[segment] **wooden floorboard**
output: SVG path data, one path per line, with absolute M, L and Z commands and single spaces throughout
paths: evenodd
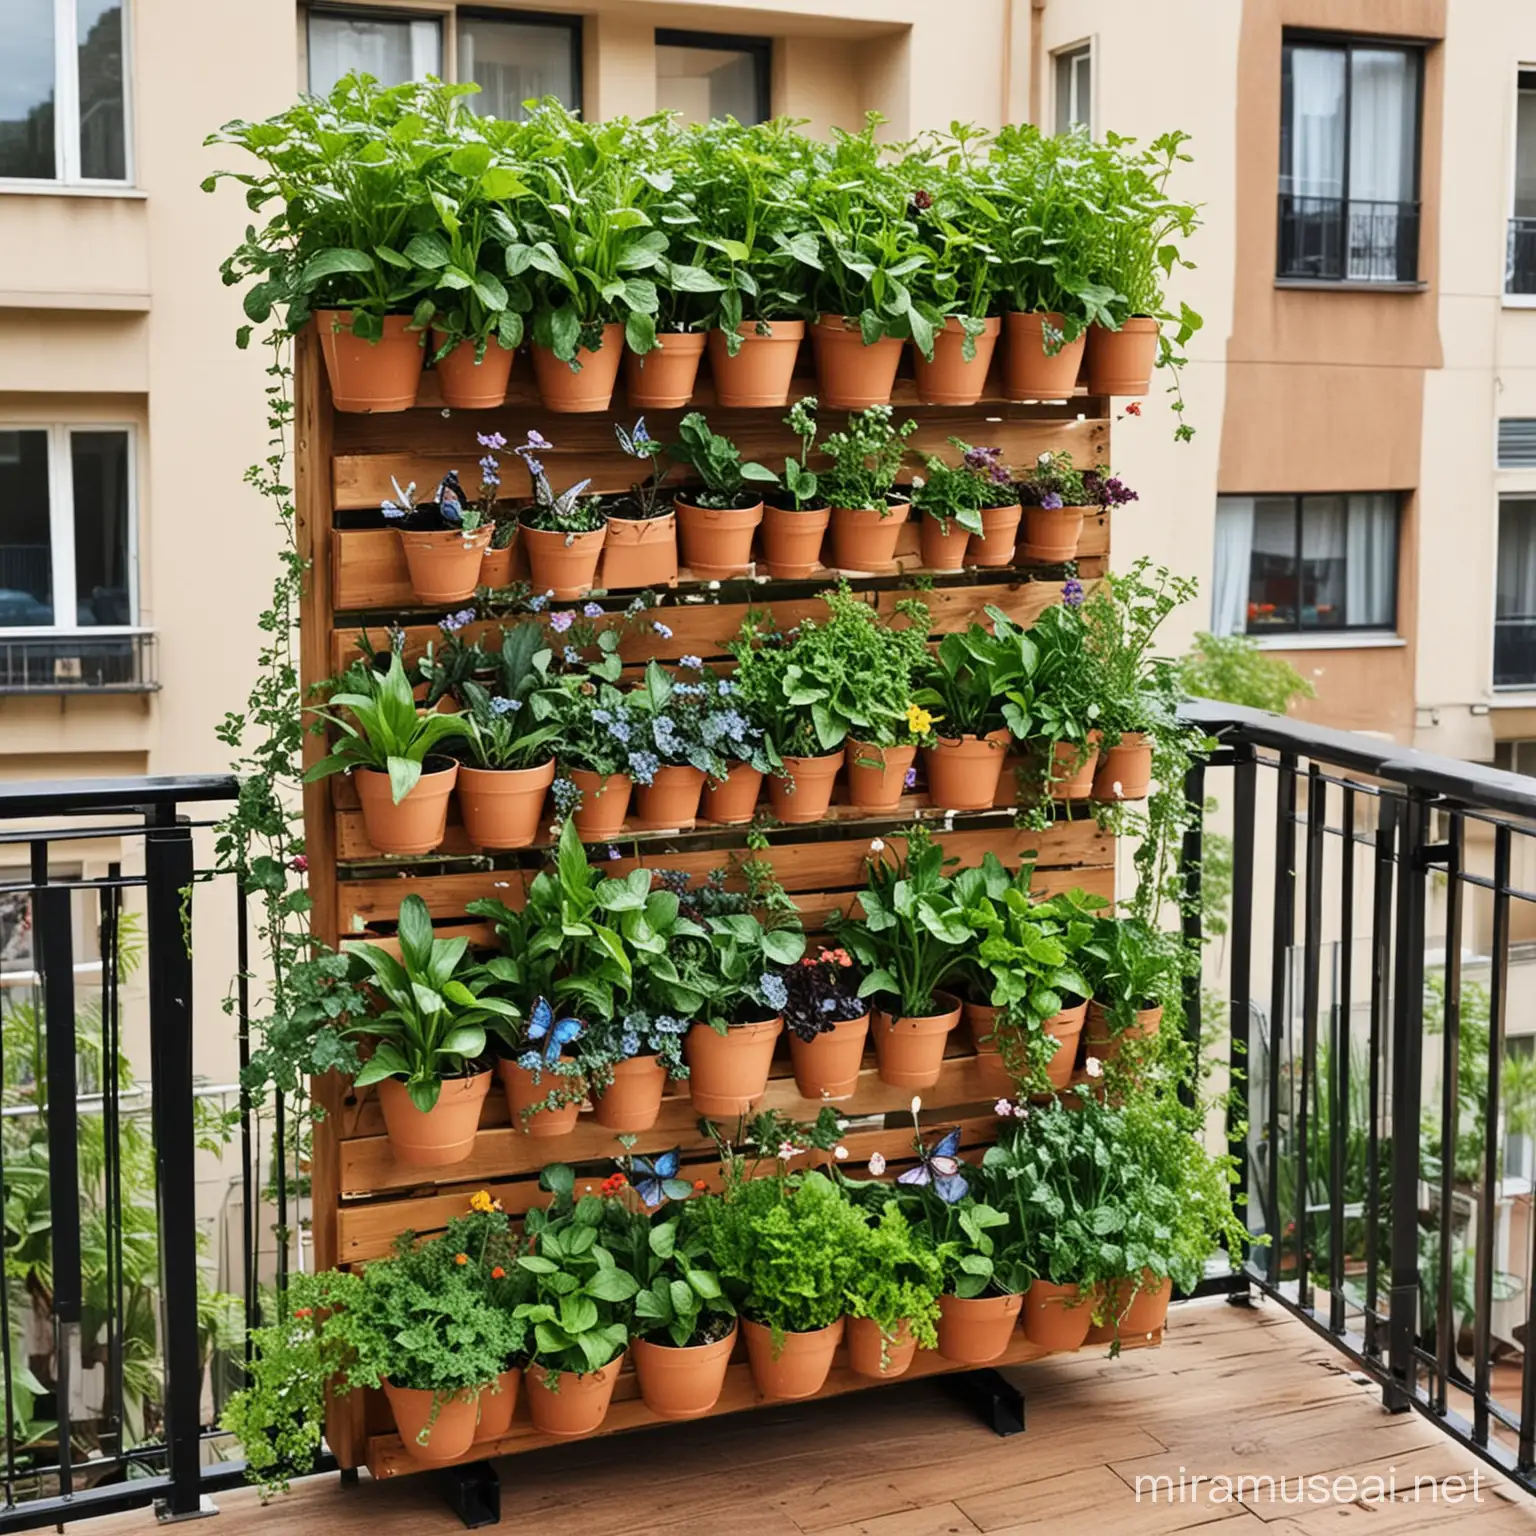
M 1029 1428 L 1023 1436 L 1000 1442 L 980 1423 L 960 1384 L 939 1377 L 868 1391 L 844 1400 L 780 1407 L 527 1453 L 501 1462 L 503 1525 L 548 1536 L 1063 1536 L 1158 1536 L 1201 1530 L 1216 1536 L 1394 1536 L 1427 1530 L 1437 1536 L 1536 1535 L 1536 1503 L 1463 1450 L 1420 1415 L 1390 1416 L 1343 1356 L 1272 1305 L 1248 1311 L 1212 1303 L 1175 1307 L 1163 1346 L 1110 1360 L 1099 1350 L 1010 1369 L 1027 1394 Z M 221 1495 L 215 1536 L 408 1536 L 461 1529 L 430 1476 L 374 1484 L 344 1490 L 334 1477 L 312 1479 L 264 1508 L 248 1489 Z M 1392 1478 L 1398 1493 L 1387 1500 L 1296 1501 L 1297 1479 Z M 1189 1491 L 1188 1477 L 1289 1477 L 1290 1503 L 1247 1489 L 1239 1499 L 1209 1485 Z M 1468 1489 L 1457 1503 L 1410 1497 L 1415 1478 L 1443 1481 L 1460 1476 Z M 91 1536 L 149 1532 L 154 1520 L 147 1513 L 93 1522 Z M 1177 1478 L 1186 1476 L 1184 1497 L 1137 1495 L 1137 1476 Z

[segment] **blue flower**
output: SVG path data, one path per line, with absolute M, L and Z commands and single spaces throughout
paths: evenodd
M 611 736 L 622 744 L 628 745 L 632 738 L 632 730 L 630 724 L 622 718 L 614 718 L 609 727 Z
M 583 609 L 584 616 L 591 618 L 597 618 L 602 616 L 604 611 L 601 605 L 595 602 L 588 602 Z
M 761 979 L 760 990 L 765 1002 L 776 1009 L 782 1009 L 788 1002 L 788 989 L 782 977 L 774 973 L 765 973 Z
M 906 771 L 904 782 L 904 787 L 909 790 L 916 788 L 917 778 L 917 771 L 915 767 L 909 767 Z
M 719 679 L 717 686 L 717 691 L 720 697 L 725 697 L 731 695 L 736 691 L 736 686 L 730 679 Z
M 1071 608 L 1079 608 L 1084 601 L 1084 589 L 1080 581 L 1075 578 L 1068 578 L 1063 585 L 1062 598 L 1063 604 Z
M 566 664 L 574 666 L 580 663 L 581 658 L 579 650 L 573 646 L 567 646 L 563 649 L 563 658 Z
M 643 786 L 651 785 L 661 764 L 658 757 L 650 752 L 640 750 L 629 753 L 628 760 L 630 775 Z
M 704 667 L 701 658 L 691 655 L 684 655 L 679 659 L 678 666 L 683 669 L 699 671 Z
M 530 429 L 527 434 L 527 447 L 537 449 L 552 449 L 554 445 L 535 429 Z
M 493 713 L 502 716 L 514 714 L 522 707 L 522 702 L 517 699 L 505 697 L 495 697 L 490 702 L 490 707 Z
M 553 594 L 549 592 L 530 599 L 529 606 L 531 612 L 538 613 L 543 611 Z
M 472 608 L 466 608 L 444 616 L 439 622 L 440 629 L 446 633 L 453 633 L 474 621 L 477 612 Z
M 673 630 L 659 621 L 653 621 L 652 627 L 654 632 L 662 639 L 671 639 L 673 636 Z
M 639 1033 L 632 1029 L 627 1029 L 621 1034 L 620 1045 L 621 1055 L 625 1058 L 631 1058 L 639 1054 L 641 1047 Z
M 562 776 L 554 781 L 552 791 L 557 808 L 562 815 L 569 813 L 581 800 L 581 792 L 571 779 Z
M 606 856 L 609 861 L 614 861 L 619 860 L 622 856 L 621 851 L 615 846 L 609 845 L 606 851 Z
M 1062 497 L 1054 492 L 1048 492 L 1042 496 L 1039 504 L 1042 510 L 1054 510 L 1061 509 L 1064 504 Z
M 545 470 L 542 462 L 525 453 L 523 454 L 525 462 L 532 477 L 542 476 Z
M 569 611 L 561 611 L 550 616 L 549 625 L 552 631 L 557 634 L 563 634 L 569 630 L 573 624 L 575 615 Z
M 592 711 L 591 717 L 594 722 L 600 725 L 608 725 L 613 722 L 613 712 L 605 708 L 599 708 Z
M 653 1022 L 654 1030 L 660 1034 L 683 1034 L 690 1026 L 689 1021 L 666 1015 L 656 1016 Z

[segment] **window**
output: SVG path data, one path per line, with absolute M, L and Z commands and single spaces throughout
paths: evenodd
M 1283 279 L 1366 282 L 1415 282 L 1419 238 L 1418 157 L 1422 56 L 1417 48 L 1375 43 L 1287 39 L 1283 46 L 1277 275 Z
M 1212 628 L 1214 634 L 1306 634 L 1331 631 L 1388 630 L 1395 628 L 1399 499 L 1391 493 L 1337 494 L 1300 496 L 1223 496 L 1217 502 Z
M 404 12 L 310 9 L 307 30 L 309 91 L 318 95 L 328 94 L 339 80 L 353 72 L 370 74 L 386 87 L 443 74 L 441 24 L 437 17 L 423 17 Z
M 1510 497 L 1499 503 L 1494 632 L 1494 687 L 1536 687 L 1536 500 Z
M 130 180 L 125 0 L 0 0 L 0 179 L 81 184 L 121 184 Z
M 687 123 L 704 122 L 713 117 L 730 116 L 747 125 L 766 121 L 770 115 L 771 41 L 762 39 L 658 29 L 655 38 L 657 109 L 675 112 Z
M 1059 135 L 1077 126 L 1092 128 L 1092 45 L 1084 45 L 1055 54 L 1055 130 Z
M 574 110 L 580 107 L 580 64 L 581 34 L 579 18 L 550 18 L 533 21 L 505 19 L 505 12 L 493 17 L 460 11 L 457 17 L 457 81 L 478 83 L 482 90 L 464 100 L 470 109 L 482 115 L 509 120 L 524 119 L 523 102 L 551 95 Z
M 1503 418 L 1498 421 L 1497 452 L 1497 468 L 1502 469 L 1536 469 L 1536 418 Z
M 1505 288 L 1507 294 L 1536 295 L 1536 69 L 1519 71 L 1516 105 L 1515 155 L 1513 173 L 1513 207 L 1508 231 Z

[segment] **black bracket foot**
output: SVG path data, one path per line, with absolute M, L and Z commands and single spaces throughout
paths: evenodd
M 499 1523 L 501 1517 L 499 1478 L 490 1462 L 478 1461 L 444 1469 L 442 1473 L 444 1491 L 451 1507 L 467 1528 L 474 1529 Z
M 1007 1437 L 1024 1432 L 1026 1428 L 1026 1403 L 1023 1390 L 995 1369 L 982 1368 L 954 1378 L 978 1407 L 983 1419 L 999 1437 Z
M 342 1486 L 347 1487 L 360 1486 L 359 1468 L 354 1467 L 340 1469 L 340 1481 Z

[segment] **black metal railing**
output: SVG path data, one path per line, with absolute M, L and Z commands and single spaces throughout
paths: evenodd
M 1499 687 L 1536 687 L 1536 617 L 1523 616 L 1496 617 L 1494 627 L 1494 686 Z
M 1509 220 L 1506 256 L 1505 293 L 1521 295 L 1536 294 L 1536 218 L 1513 217 Z
M 147 630 L 98 635 L 88 632 L 0 637 L 0 695 L 17 694 L 146 693 L 159 690 L 155 661 L 156 636 Z
M 1420 214 L 1419 203 L 1306 196 L 1281 192 L 1278 201 L 1277 277 L 1284 279 L 1332 282 L 1409 283 L 1417 281 Z

